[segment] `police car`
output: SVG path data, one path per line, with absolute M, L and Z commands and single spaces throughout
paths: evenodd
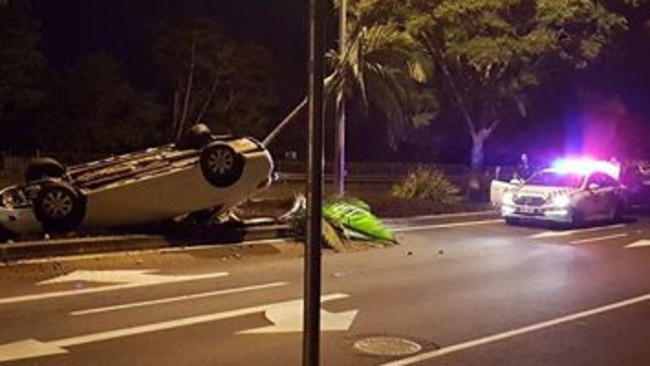
M 558 161 L 549 168 L 539 171 L 523 182 L 510 182 L 507 186 L 501 185 L 500 204 L 501 215 L 508 224 L 516 224 L 527 221 L 545 221 L 577 225 L 590 221 L 618 221 L 622 219 L 627 205 L 627 196 L 625 187 L 618 181 L 619 167 L 607 162 L 584 159 Z

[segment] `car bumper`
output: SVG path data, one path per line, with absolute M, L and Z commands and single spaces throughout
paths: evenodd
M 513 205 L 504 205 L 501 206 L 501 216 L 504 218 L 509 218 L 534 221 L 545 221 L 563 223 L 570 223 L 572 220 L 572 212 L 571 208 L 559 208 L 550 206 L 532 207 Z
M 18 235 L 20 234 L 35 233 L 43 230 L 40 223 L 35 216 L 33 210 L 30 208 L 21 208 L 9 209 L 4 207 L 0 207 L 0 226 L 3 229 Z

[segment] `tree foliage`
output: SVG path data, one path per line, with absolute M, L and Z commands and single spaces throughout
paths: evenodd
M 29 15 L 30 8 L 29 2 L 21 0 L 16 0 L 3 3 L 0 9 L 0 141 L 4 146 L 16 149 L 21 147 L 25 140 L 29 140 L 39 107 L 44 97 L 43 81 L 46 68 L 46 62 L 39 48 L 40 38 L 38 21 Z
M 235 41 L 226 37 L 219 25 L 212 20 L 201 18 L 193 18 L 188 20 L 164 23 L 160 28 L 155 46 L 155 57 L 165 79 L 169 85 L 173 95 L 172 112 L 172 132 L 177 138 L 185 128 L 199 122 L 206 123 L 216 131 L 227 133 L 243 133 L 259 135 L 267 130 L 273 110 L 277 107 L 277 100 L 271 76 L 271 56 L 260 46 Z
M 626 28 L 626 20 L 597 1 L 583 0 L 416 0 L 395 1 L 391 0 L 358 0 L 370 18 L 383 17 L 387 23 L 395 23 L 405 28 L 417 40 L 436 67 L 436 81 L 444 92 L 446 104 L 458 112 L 467 127 L 473 143 L 472 166 L 476 168 L 482 165 L 484 144 L 497 127 L 517 114 L 525 115 L 529 90 L 542 84 L 550 73 L 563 68 L 583 69 L 588 67 L 603 51 L 616 33 Z
M 325 80 L 325 96 L 330 105 L 334 105 L 335 96 L 342 90 L 345 97 L 353 105 L 361 105 L 366 112 L 371 108 L 380 111 L 387 121 L 389 143 L 393 148 L 400 139 L 404 137 L 404 131 L 411 126 L 417 127 L 428 123 L 438 111 L 437 99 L 432 88 L 425 83 L 432 69 L 430 62 L 420 51 L 419 46 L 413 37 L 395 24 L 384 22 L 382 17 L 374 19 L 364 14 L 364 3 L 352 1 L 348 6 L 348 39 L 343 53 L 333 49 L 327 52 L 331 72 Z M 307 108 L 306 97 L 265 139 L 265 144 L 270 144 L 280 132 Z
M 40 127 L 40 147 L 47 150 L 87 152 L 122 152 L 162 142 L 159 126 L 163 110 L 150 98 L 139 93 L 124 80 L 118 62 L 103 52 L 95 54 L 91 54 L 79 60 L 75 67 L 58 76 L 52 84 L 48 117 Z
M 372 19 L 364 16 L 362 4 L 351 2 L 348 7 L 348 26 L 351 38 L 344 54 L 331 50 L 328 54 L 335 73 L 339 77 L 333 78 L 333 90 L 343 88 L 347 99 L 358 99 L 366 109 L 371 107 L 381 112 L 388 120 L 388 136 L 390 145 L 395 147 L 398 141 L 405 136 L 404 131 L 411 127 L 418 127 L 428 123 L 436 114 L 438 110 L 437 99 L 432 88 L 426 84 L 432 72 L 431 62 L 422 51 L 415 39 L 407 32 L 394 23 L 384 23 L 379 19 Z

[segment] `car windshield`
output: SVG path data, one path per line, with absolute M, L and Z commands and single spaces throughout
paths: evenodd
M 533 175 L 526 183 L 530 185 L 559 187 L 567 187 L 576 188 L 580 187 L 585 177 L 583 174 L 571 172 L 545 171 L 542 171 Z

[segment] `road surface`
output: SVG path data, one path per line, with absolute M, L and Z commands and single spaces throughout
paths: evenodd
M 642 217 L 622 223 L 576 229 L 556 230 L 543 227 L 509 227 L 491 214 L 402 219 L 389 221 L 398 233 L 401 245 L 346 253 L 325 252 L 323 262 L 322 332 L 321 365 L 518 365 L 650 365 L 650 219 Z M 29 267 L 7 266 L 0 269 L 0 365 L 300 365 L 302 344 L 301 325 L 303 261 L 298 250 L 253 255 L 205 251 L 140 258 L 132 255 L 125 263 L 99 258 L 76 262 L 40 262 Z

